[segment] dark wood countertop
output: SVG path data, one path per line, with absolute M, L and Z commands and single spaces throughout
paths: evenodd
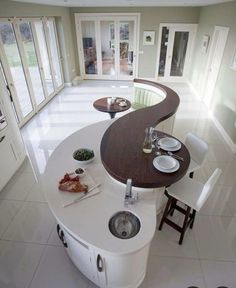
M 100 149 L 101 151 L 101 159 L 104 166 L 108 173 L 117 180 L 126 183 L 127 179 L 131 177 L 133 186 L 139 187 L 152 188 L 167 186 L 181 179 L 188 169 L 190 158 L 189 152 L 183 144 L 181 149 L 176 154 L 184 157 L 185 161 L 180 163 L 180 169 L 173 173 L 163 173 L 155 169 L 152 163 L 155 153 L 146 154 L 142 152 L 142 147 L 145 135 L 145 128 L 151 126 L 155 127 L 159 123 L 175 114 L 179 105 L 179 98 L 176 92 L 165 86 L 151 81 L 136 79 L 133 82 L 141 83 L 157 87 L 163 91 L 166 95 L 165 99 L 158 104 L 132 112 L 116 120 L 106 131 L 103 136 Z M 163 132 L 159 132 L 159 135 L 163 135 Z

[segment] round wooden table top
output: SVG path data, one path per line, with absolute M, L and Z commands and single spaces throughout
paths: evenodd
M 155 83 L 157 87 L 166 93 L 166 97 L 161 103 L 142 109 L 129 113 L 115 121 L 106 131 L 103 136 L 100 149 L 101 153 L 101 159 L 104 166 L 108 173 L 117 180 L 125 184 L 128 178 L 132 178 L 132 185 L 136 187 L 153 188 L 168 186 L 178 181 L 186 174 L 190 161 L 190 156 L 188 150 L 182 142 L 181 145 L 181 149 L 175 153 L 184 158 L 184 161 L 179 161 L 180 167 L 176 172 L 170 173 L 164 173 L 157 170 L 153 165 L 153 160 L 156 156 L 155 153 L 156 149 L 153 149 L 152 153 L 148 154 L 145 154 L 142 149 L 143 143 L 145 136 L 145 128 L 151 126 L 155 127 L 161 121 L 168 118 L 176 112 L 179 104 L 179 97 L 173 90 L 163 85 Z M 159 136 L 168 135 L 166 136 L 174 137 L 165 133 L 158 131 Z M 153 82 L 141 80 L 143 83 L 152 85 Z
M 112 119 L 113 117 L 111 116 L 115 116 L 116 113 L 121 112 L 128 110 L 131 106 L 131 102 L 126 99 L 120 97 L 116 97 L 115 99 L 115 103 L 110 105 L 108 104 L 107 99 L 111 97 L 105 97 L 97 100 L 93 103 L 94 108 L 99 111 L 109 113 Z M 127 105 L 125 106 L 121 106 L 119 105 L 122 101 L 126 102 Z

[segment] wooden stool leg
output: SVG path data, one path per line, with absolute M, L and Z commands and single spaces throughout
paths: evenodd
M 189 207 L 187 208 L 185 216 L 183 225 L 181 235 L 179 241 L 179 245 L 181 245 L 183 241 L 184 235 L 188 225 L 189 215 L 190 215 L 191 207 L 187 206 Z
M 195 216 L 196 214 L 196 210 L 193 210 L 192 215 L 191 224 L 190 225 L 190 229 L 192 229 L 194 224 Z
M 174 199 L 173 198 L 170 208 L 169 212 L 170 211 L 169 215 L 170 213 L 170 216 L 173 216 L 175 208 L 177 201 L 178 200 Z
M 170 205 L 171 205 L 173 198 L 170 196 L 169 195 L 168 201 L 165 208 L 161 221 L 159 226 L 159 230 L 161 230 L 163 225 L 164 221 L 168 214 Z

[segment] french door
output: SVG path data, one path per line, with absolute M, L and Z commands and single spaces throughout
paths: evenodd
M 161 24 L 160 26 L 159 39 L 158 43 L 159 43 L 157 59 L 157 66 L 156 77 L 158 80 L 169 81 L 183 81 L 186 77 L 189 67 L 191 52 L 192 52 L 197 25 L 193 24 Z
M 80 60 L 80 68 L 84 79 L 103 79 L 126 80 L 132 79 L 135 77 L 137 69 L 138 30 L 139 15 L 122 15 L 112 14 L 107 15 L 103 14 L 97 14 L 96 16 L 89 14 L 76 14 L 76 29 Z
M 11 95 L 19 123 L 19 127 L 24 124 L 56 94 L 63 86 L 63 80 L 61 70 L 54 20 L 45 18 L 39 19 L 23 19 L 14 18 L 10 19 L 0 19 L 0 54 L 2 62 L 2 66 Z

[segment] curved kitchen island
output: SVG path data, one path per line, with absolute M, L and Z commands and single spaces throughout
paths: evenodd
M 113 120 L 102 121 L 86 127 L 78 131 L 67 138 L 58 146 L 49 159 L 44 175 L 44 189 L 49 206 L 55 217 L 59 225 L 58 230 L 59 235 L 71 259 L 74 263 L 84 275 L 100 287 L 133 287 L 138 287 L 145 277 L 149 248 L 150 244 L 155 232 L 156 226 L 156 193 L 151 189 L 132 189 L 139 192 L 139 201 L 134 204 L 124 207 L 125 185 L 116 181 L 109 176 L 102 164 L 100 158 L 100 145 L 103 134 L 113 122 Z M 72 154 L 78 147 L 87 147 L 93 149 L 95 153 L 95 158 L 93 162 L 86 167 L 87 173 L 93 178 L 94 182 L 102 184 L 99 188 L 100 192 L 94 196 L 64 208 L 62 200 L 62 193 L 69 193 L 58 191 L 58 181 L 65 173 L 73 171 L 80 165 L 73 159 Z M 132 212 L 140 220 L 141 226 L 139 233 L 134 237 L 130 239 L 120 239 L 114 236 L 110 231 L 108 225 L 110 218 L 116 213 L 123 210 Z
M 154 152 L 148 155 L 143 155 L 140 145 L 144 127 L 152 126 L 174 114 L 178 106 L 178 97 L 168 87 L 166 97 L 161 103 L 141 110 L 132 112 L 117 120 L 109 120 L 96 123 L 79 130 L 64 140 L 55 150 L 48 161 L 43 178 L 44 188 L 49 205 L 58 223 L 58 234 L 70 258 L 83 274 L 101 288 L 109 287 L 116 288 L 136 288 L 141 284 L 145 276 L 150 244 L 156 229 L 156 214 L 160 207 L 165 186 L 175 182 L 186 174 L 190 158 L 188 152 L 183 144 L 178 154 L 185 157 L 185 161 L 181 163 L 179 171 L 167 175 L 154 169 L 152 165 L 152 160 L 155 156 Z M 85 199 L 67 207 L 63 207 L 63 192 L 58 190 L 58 182 L 66 172 L 71 172 L 80 166 L 72 157 L 73 152 L 80 147 L 92 148 L 95 153 L 95 160 L 85 168 L 94 183 L 100 183 L 99 192 L 92 197 Z M 129 239 L 121 239 L 114 236 L 109 229 L 109 220 L 119 211 L 129 211 L 140 220 L 140 230 L 135 236 Z M 140 148 L 141 160 L 148 164 L 148 169 L 152 169 L 151 183 L 146 177 L 139 178 L 134 168 L 128 172 L 127 167 L 121 165 L 129 164 L 133 152 L 137 153 Z M 134 184 L 133 193 L 139 193 L 139 200 L 133 204 L 126 206 L 124 202 L 127 177 L 132 179 Z M 113 167 L 115 163 L 116 156 L 118 165 Z M 139 145 L 137 148 L 131 145 Z M 145 170 L 147 166 L 141 166 Z M 163 106 L 161 110 L 157 107 Z

